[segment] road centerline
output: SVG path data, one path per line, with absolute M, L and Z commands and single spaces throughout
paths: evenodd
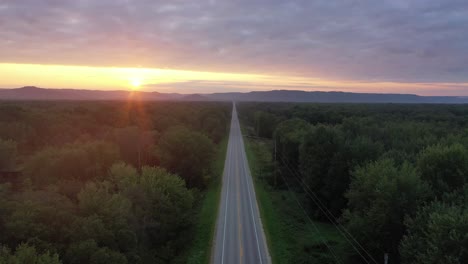
M 241 212 L 240 190 L 240 186 L 239 182 L 240 178 L 239 171 L 239 160 L 236 154 L 236 166 L 235 164 L 236 171 L 235 175 L 236 177 L 237 197 L 237 209 L 238 215 L 237 213 L 238 225 L 238 229 L 239 247 L 240 263 L 242 263 L 243 253 L 242 233 L 242 229 Z
M 227 157 L 225 161 L 225 169 L 223 176 L 220 208 L 218 215 L 212 259 L 212 263 L 219 264 L 237 264 L 241 263 L 250 264 L 269 264 L 271 263 L 261 222 L 260 214 L 258 209 L 253 182 L 247 160 L 236 108 L 235 104 L 233 104 Z

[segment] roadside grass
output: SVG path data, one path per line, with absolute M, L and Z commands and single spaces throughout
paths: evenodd
M 206 191 L 200 201 L 198 213 L 195 218 L 195 225 L 192 244 L 188 251 L 187 263 L 192 264 L 205 264 L 210 263 L 212 245 L 218 212 L 221 189 L 221 183 L 227 149 L 228 139 L 227 135 L 220 144 L 218 150 L 216 158 L 213 163 L 212 168 L 212 180 Z
M 336 262 L 326 246 L 324 240 L 333 249 L 335 254 L 342 257 L 344 253 L 344 243 L 343 239 L 333 225 L 316 221 L 312 224 L 301 209 L 292 195 L 295 195 L 301 202 L 304 198 L 297 193 L 292 193 L 286 190 L 280 190 L 272 188 L 266 181 L 266 177 L 271 179 L 274 168 L 272 162 L 270 142 L 245 138 L 246 151 L 249 164 L 254 180 L 256 193 L 263 224 L 271 257 L 274 264 L 293 263 L 332 263 Z

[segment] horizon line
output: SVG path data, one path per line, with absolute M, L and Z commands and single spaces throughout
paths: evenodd
M 236 93 L 241 94 L 246 94 L 254 92 L 268 92 L 281 91 L 294 92 L 317 93 L 327 93 L 360 94 L 383 95 L 405 95 L 409 96 L 430 97 L 438 97 L 461 98 L 467 98 L 468 96 L 464 95 L 424 95 L 413 93 L 394 93 L 364 92 L 360 92 L 337 90 L 329 90 L 325 91 L 317 90 L 284 89 L 259 90 L 239 91 L 212 92 L 195 92 L 191 93 L 169 92 L 161 92 L 157 90 L 149 90 L 141 89 L 137 90 L 127 89 L 119 89 L 111 90 L 91 88 L 67 88 L 63 87 L 59 88 L 47 87 L 42 87 L 31 85 L 27 85 L 25 86 L 12 88 L 0 87 L 0 90 L 15 90 L 27 88 L 31 88 L 45 90 L 64 90 L 83 91 L 110 92 L 117 92 L 140 93 L 152 93 L 167 94 L 190 95 L 201 95 L 224 94 Z

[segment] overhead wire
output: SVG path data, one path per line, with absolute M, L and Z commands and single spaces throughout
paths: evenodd
M 326 240 L 325 240 L 317 226 L 307 213 L 307 212 L 300 202 L 297 198 L 287 182 L 283 175 L 281 173 L 283 180 L 287 186 L 288 189 L 290 194 L 294 197 L 294 199 L 299 206 L 302 210 L 304 214 L 309 221 L 312 225 L 316 231 L 319 237 L 328 249 L 333 257 L 335 259 L 336 263 L 342 263 L 341 259 L 340 259 L 332 248 Z
M 327 218 L 347 241 L 359 255 L 366 263 L 370 263 L 368 257 L 373 263 L 378 263 L 372 256 L 355 238 L 337 219 L 310 188 L 302 179 L 299 179 L 298 172 L 294 171 L 290 166 L 284 159 L 283 155 L 280 156 L 282 162 L 286 167 L 293 175 L 295 179 L 303 189 L 305 193 L 309 196 L 314 203 Z M 366 258 L 357 247 L 358 247 L 366 254 L 368 258 Z M 284 176 L 282 175 L 283 179 L 284 181 Z M 285 181 L 286 185 L 288 183 Z

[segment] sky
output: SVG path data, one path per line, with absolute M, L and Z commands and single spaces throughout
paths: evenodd
M 285 89 L 317 91 L 336 91 L 390 93 L 411 93 L 423 95 L 468 95 L 468 1 L 464 0 L 335 0 L 166 0 L 0 0 L 0 88 L 11 88 L 30 85 L 50 88 L 111 89 L 136 89 L 165 92 L 197 93 Z

